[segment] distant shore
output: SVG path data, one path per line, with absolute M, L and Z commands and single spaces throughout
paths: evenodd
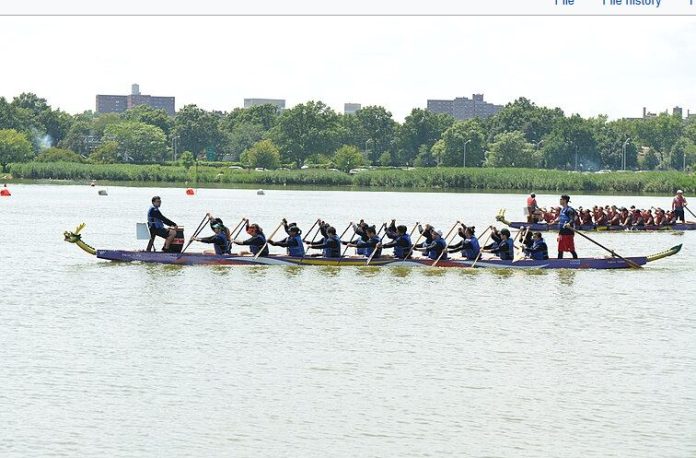
M 260 171 L 208 166 L 188 169 L 180 166 L 114 164 L 110 165 L 97 165 L 70 163 L 30 163 L 10 164 L 7 172 L 0 173 L 0 179 L 9 182 L 34 182 L 43 183 L 55 181 L 86 184 L 95 179 L 100 185 L 163 186 L 187 186 L 226 188 L 278 187 L 283 188 L 334 188 L 348 190 L 463 191 L 557 192 L 561 191 L 597 193 L 644 194 L 671 194 L 680 188 L 688 194 L 696 194 L 696 175 L 673 171 L 655 172 L 612 172 L 600 173 L 514 168 L 448 168 L 378 169 L 362 170 L 352 174 L 322 169 Z

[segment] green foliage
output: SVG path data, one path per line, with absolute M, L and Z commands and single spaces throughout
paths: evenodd
M 169 135 L 173 127 L 173 120 L 167 114 L 165 110 L 161 109 L 156 109 L 147 105 L 138 105 L 124 112 L 121 116 L 124 120 L 141 122 L 147 124 L 158 127 L 162 130 L 166 137 Z
M 56 148 L 49 148 L 42 151 L 35 159 L 35 161 L 40 162 L 75 162 L 79 163 L 83 162 L 82 157 L 78 154 L 72 151 L 66 149 Z
M 123 121 L 123 122 L 107 126 L 104 132 L 104 139 L 116 142 L 118 144 L 117 153 L 121 162 L 145 163 L 159 162 L 163 160 L 166 153 L 165 135 L 159 127 L 136 121 Z
M 186 151 L 181 154 L 179 161 L 182 166 L 187 170 L 191 168 L 190 167 L 194 165 L 195 161 L 195 159 L 193 155 L 190 151 Z
M 92 163 L 99 164 L 113 164 L 119 162 L 119 144 L 115 141 L 105 141 L 99 146 L 89 155 L 89 159 Z
M 522 132 L 517 131 L 515 132 L 508 132 L 499 134 L 495 137 L 494 142 L 489 146 L 490 150 L 485 165 L 489 167 L 533 167 L 537 165 L 532 145 L 527 142 Z
M 453 125 L 455 121 L 452 116 L 441 114 L 437 114 L 421 109 L 414 109 L 409 116 L 406 117 L 404 123 L 397 129 L 396 138 L 396 145 L 398 149 L 398 163 L 406 165 L 413 164 L 417 156 L 421 154 L 420 162 L 428 159 L 424 156 L 430 155 L 430 150 L 433 146 L 440 138 L 443 132 Z
M 4 167 L 11 162 L 22 162 L 30 160 L 33 154 L 32 146 L 26 137 L 26 135 L 13 129 L 0 129 L 0 166 Z
M 177 113 L 173 135 L 179 138 L 179 148 L 193 152 L 195 157 L 199 157 L 208 148 L 212 148 L 218 151 L 222 151 L 225 141 L 225 137 L 219 127 L 220 118 L 217 114 L 203 110 L 194 105 L 186 105 Z
M 330 152 L 336 150 L 340 134 L 339 129 L 338 117 L 334 111 L 322 102 L 311 101 L 304 104 L 300 104 L 290 109 L 284 111 L 278 120 L 277 125 L 270 131 L 271 139 L 278 145 L 284 162 L 294 162 L 297 167 L 301 167 L 309 156 Z
M 364 158 L 359 149 L 354 146 L 344 145 L 338 149 L 334 157 L 334 161 L 338 169 L 344 172 L 348 172 L 352 169 L 364 165 Z
M 242 154 L 242 162 L 252 168 L 260 167 L 266 169 L 277 169 L 280 165 L 280 152 L 276 145 L 271 140 L 262 140 L 251 147 Z

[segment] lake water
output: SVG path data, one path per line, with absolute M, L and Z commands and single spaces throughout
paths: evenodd
M 500 208 L 507 208 L 510 219 L 519 219 L 525 196 L 503 194 L 271 191 L 260 197 L 252 190 L 201 189 L 196 197 L 186 197 L 183 189 L 108 187 L 108 197 L 87 186 L 9 185 L 14 196 L 0 199 L 1 290 L 0 353 L 0 456 L 18 456 L 382 457 L 437 456 L 492 457 L 694 457 L 696 453 L 696 287 L 694 283 L 696 232 L 674 233 L 596 234 L 597 240 L 624 255 L 650 254 L 683 242 L 681 254 L 648 265 L 640 271 L 508 271 L 427 269 L 278 267 L 187 267 L 103 262 L 62 241 L 62 233 L 85 221 L 84 240 L 97 248 L 143 248 L 146 242 L 135 240 L 135 223 L 143 220 L 153 194 L 161 194 L 164 214 L 192 232 L 207 210 L 219 215 L 232 228 L 243 215 L 259 222 L 269 234 L 284 216 L 306 228 L 319 216 L 342 228 L 361 217 L 378 224 L 393 217 L 411 227 L 416 221 L 429 222 L 446 232 L 457 219 L 486 228 Z M 619 204 L 668 207 L 671 197 L 572 196 L 572 205 Z M 577 239 L 580 255 L 604 255 L 597 247 Z M 537 195 L 541 205 L 556 203 L 557 195 Z

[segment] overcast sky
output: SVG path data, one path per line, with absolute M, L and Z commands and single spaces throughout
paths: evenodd
M 484 92 L 486 101 L 502 105 L 524 95 L 540 105 L 561 107 L 565 112 L 591 116 L 606 114 L 613 118 L 641 115 L 643 106 L 657 112 L 678 105 L 696 112 L 696 19 L 673 17 L 199 17 L 0 17 L 1 62 L 0 71 L 0 95 L 9 99 L 27 90 L 46 98 L 51 105 L 73 113 L 95 108 L 95 94 L 129 94 L 131 83 L 139 83 L 143 94 L 176 96 L 177 109 L 192 102 L 205 109 L 230 110 L 243 105 L 243 98 L 285 98 L 289 107 L 308 100 L 322 100 L 340 112 L 344 102 L 386 106 L 400 122 L 414 107 L 425 107 L 427 98 L 451 98 Z

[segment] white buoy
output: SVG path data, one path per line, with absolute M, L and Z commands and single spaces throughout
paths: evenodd
M 257 189 L 257 195 L 265 195 L 265 193 L 263 189 L 259 189 L 258 191 Z

